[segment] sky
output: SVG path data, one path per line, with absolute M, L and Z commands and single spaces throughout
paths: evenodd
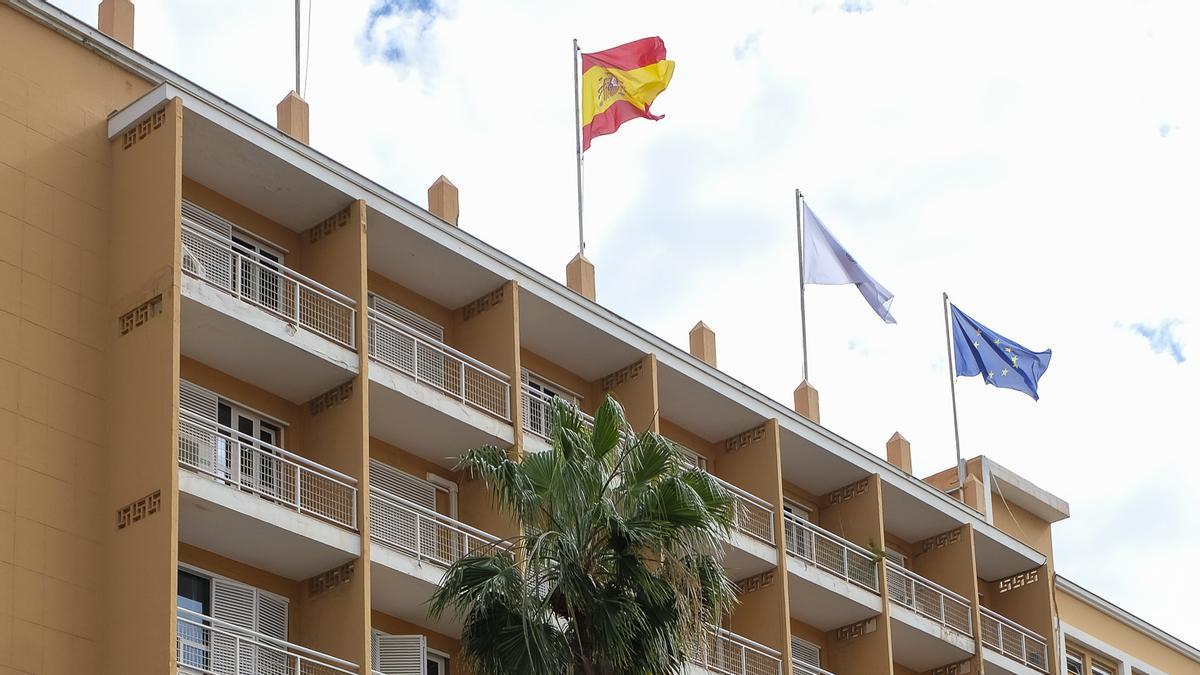
M 461 227 L 559 281 L 576 245 L 571 38 L 593 52 L 649 35 L 661 35 L 676 66 L 673 82 L 653 105 L 662 121 L 635 120 L 593 144 L 585 159 L 586 255 L 596 264 L 599 303 L 685 349 L 690 328 L 701 319 L 716 331 L 720 369 L 787 405 L 802 377 L 794 193 L 800 187 L 813 210 L 867 270 L 894 293 L 895 325 L 884 325 L 852 287 L 810 286 L 806 294 L 811 382 L 820 390 L 822 423 L 877 455 L 895 430 L 912 441 L 914 472 L 923 476 L 954 465 L 954 447 L 941 293 L 982 323 L 1031 349 L 1054 349 L 1039 401 L 971 379 L 958 380 L 963 456 L 985 454 L 1071 503 L 1072 517 L 1054 526 L 1056 571 L 1190 643 L 1200 646 L 1200 584 L 1187 582 L 1200 560 L 1200 445 L 1195 427 L 1200 346 L 1195 186 L 1200 176 L 1200 88 L 1195 87 L 1200 3 L 1153 1 L 819 0 L 670 3 L 471 0 L 310 0 L 304 0 L 306 81 L 313 147 L 422 205 L 428 185 L 443 173 L 461 189 Z M 139 50 L 266 121 L 293 83 L 293 5 L 282 0 L 143 0 L 136 5 Z M 61 7 L 94 24 L 96 0 L 58 0 Z

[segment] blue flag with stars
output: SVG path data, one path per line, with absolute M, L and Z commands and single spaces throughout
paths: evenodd
M 956 371 L 956 375 L 971 377 L 982 374 L 987 384 L 1024 392 L 1036 400 L 1038 381 L 1049 365 L 1052 353 L 1049 349 L 1042 352 L 1035 352 L 1004 337 L 979 323 L 951 304 L 950 308 Z

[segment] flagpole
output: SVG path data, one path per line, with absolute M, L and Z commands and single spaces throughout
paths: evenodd
M 574 105 L 574 123 L 576 153 L 577 185 L 578 225 L 579 255 L 583 255 L 585 247 L 583 224 L 583 199 L 582 176 L 583 156 L 580 124 L 581 120 L 580 109 L 581 94 L 579 80 L 580 75 L 579 52 L 578 40 L 574 38 L 573 43 Z
M 802 378 L 803 382 L 808 382 L 808 361 L 805 302 L 804 261 L 804 229 L 803 198 L 802 192 L 798 188 L 795 190 L 798 252 L 800 289 L 800 306 L 802 337 Z
M 943 306 L 945 322 L 951 395 L 956 454 L 956 464 L 958 485 L 960 490 L 965 489 L 965 471 L 962 459 L 957 409 L 955 364 L 953 355 L 948 294 L 943 291 Z M 965 499 L 965 493 L 961 496 Z
M 295 16 L 295 87 L 296 95 L 300 97 L 301 79 L 301 13 L 300 0 L 295 0 L 295 6 L 294 10 Z

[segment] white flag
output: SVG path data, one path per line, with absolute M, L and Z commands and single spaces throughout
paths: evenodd
M 896 323 L 890 312 L 890 306 L 894 296 L 878 282 L 850 255 L 805 203 L 804 243 L 803 278 L 805 284 L 830 285 L 855 284 L 868 303 L 886 323 Z

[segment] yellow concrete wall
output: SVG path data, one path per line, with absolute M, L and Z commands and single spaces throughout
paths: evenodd
M 113 153 L 107 140 L 106 115 L 148 90 L 147 83 L 4 6 L 0 8 L 0 212 L 0 671 L 44 672 L 97 669 L 102 659 L 105 547 L 115 525 L 107 489 L 107 407 L 109 375 L 121 372 L 109 366 L 109 350 L 116 324 L 109 294 Z M 159 640 L 151 658 L 163 673 L 167 644 Z M 171 507 L 159 512 L 151 529 L 167 526 L 174 517 Z M 169 349 L 171 314 L 156 318 Z M 166 543 L 146 565 L 154 567 L 171 555 Z M 154 265 L 168 270 L 172 261 L 168 247 Z M 154 487 L 168 494 L 171 488 L 156 475 Z M 161 586 L 167 582 L 161 572 L 150 582 Z M 168 163 L 163 182 L 172 180 Z
M 963 596 L 970 604 L 970 618 L 976 644 L 975 655 L 971 660 L 977 670 L 981 670 L 983 666 L 981 661 L 982 647 L 979 617 L 976 563 L 972 527 L 968 524 L 954 530 L 929 538 L 915 546 L 914 557 L 911 562 L 911 569 L 917 574 Z
M 983 603 L 988 608 L 1042 636 L 1052 648 L 1055 630 L 1052 590 L 1053 578 L 1048 566 L 1043 566 L 1004 580 L 998 580 L 994 582 L 977 581 Z M 1058 671 L 1057 659 L 1052 659 L 1051 672 L 1056 675 Z
M 450 659 L 449 675 L 466 675 L 458 661 L 459 642 L 457 640 L 379 611 L 373 611 L 371 615 L 372 627 L 391 635 L 415 635 L 420 634 L 426 637 L 427 647 L 449 655 Z
M 782 542 L 782 520 L 780 504 L 782 499 L 778 419 L 770 419 L 746 435 L 738 435 L 738 442 L 727 443 L 710 472 L 747 492 L 767 501 L 772 506 L 775 517 L 773 525 L 776 543 Z M 731 630 L 750 639 L 778 650 L 783 656 L 785 664 L 789 661 L 790 651 L 788 625 L 791 620 L 788 605 L 785 548 L 781 545 L 776 545 L 776 568 L 769 573 L 770 577 L 758 590 L 742 595 L 731 621 Z
M 719 455 L 719 445 L 706 440 L 664 417 L 659 417 L 659 432 L 665 437 L 705 457 L 709 468 L 714 467 Z
M 1188 657 L 1124 623 L 1117 620 L 1068 594 L 1056 589 L 1055 598 L 1059 615 L 1062 621 L 1159 669 L 1172 675 L 1200 673 L 1200 663 Z M 1080 653 L 1088 653 L 1088 650 L 1069 644 L 1067 649 Z
M 110 383 L 107 416 L 109 448 L 105 458 L 109 486 L 103 510 L 107 515 L 156 491 L 161 495 L 160 511 L 120 530 L 107 523 L 104 606 L 123 610 L 104 623 L 105 670 L 112 673 L 173 672 L 174 652 L 173 620 L 176 582 L 177 482 L 176 448 L 178 443 L 177 392 L 179 336 L 180 210 L 182 129 L 182 107 L 177 98 L 162 109 L 161 123 L 127 148 L 119 138 L 112 143 L 112 218 L 108 315 L 115 318 L 160 295 L 163 313 L 121 335 L 108 323 Z
M 366 315 L 364 311 L 367 287 L 365 220 L 365 202 L 355 201 L 350 204 L 347 224 L 326 234 L 314 242 L 304 236 L 301 241 L 301 257 L 305 273 L 358 302 L 356 334 L 360 373 L 351 380 L 352 390 L 348 399 L 313 414 L 311 408 L 303 425 L 307 455 L 315 461 L 358 479 L 358 521 L 363 547 L 349 582 L 314 596 L 305 594 L 302 600 L 301 645 L 362 665 L 369 662 L 370 650 L 369 521 L 366 484 L 369 440 L 366 338 Z M 314 215 L 315 222 L 323 219 L 327 214 Z
M 819 500 L 821 507 L 817 515 L 821 527 L 869 550 L 879 551 L 884 538 L 882 492 L 879 474 L 874 475 L 831 492 Z M 827 633 L 829 660 L 827 669 L 837 673 L 879 673 L 885 675 L 892 672 L 891 638 L 885 578 L 881 572 L 880 584 L 883 595 L 883 613 L 875 619 L 875 631 L 838 640 L 838 629 Z
M 591 387 L 597 406 L 606 394 L 611 394 L 623 407 L 627 420 L 632 428 L 637 434 L 647 430 L 659 433 L 657 377 L 657 361 L 653 355 L 648 355 L 636 362 L 592 383 Z
M 1053 553 L 1051 525 L 1045 521 L 1014 504 L 1006 503 L 999 494 L 993 492 L 992 499 L 993 524 L 998 528 L 1046 555 L 1053 566 Z

